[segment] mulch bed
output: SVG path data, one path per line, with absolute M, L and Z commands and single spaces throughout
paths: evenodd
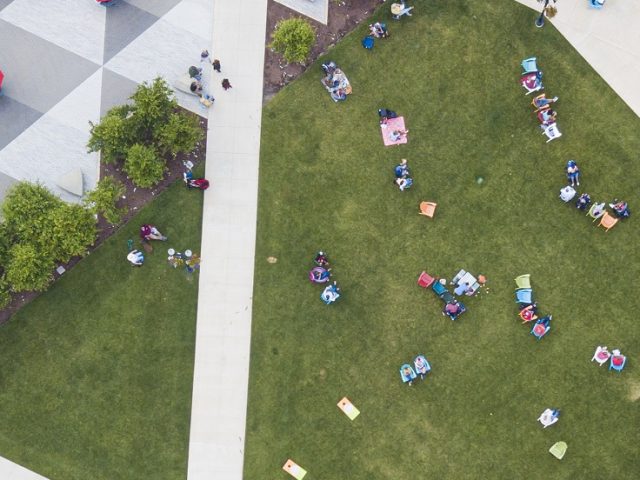
M 381 0 L 329 0 L 328 24 L 324 25 L 300 14 L 272 0 L 268 0 L 267 23 L 265 46 L 271 42 L 271 35 L 278 21 L 294 17 L 300 17 L 310 22 L 316 31 L 316 43 L 305 66 L 298 64 L 289 64 L 278 54 L 265 47 L 264 85 L 263 94 L 264 103 L 268 102 L 279 90 L 303 73 L 309 65 L 369 16 L 382 2 Z
M 115 233 L 120 227 L 128 222 L 137 214 L 138 210 L 152 200 L 174 182 L 182 178 L 185 168 L 182 162 L 191 161 L 195 166 L 205 161 L 206 147 L 207 119 L 198 117 L 201 128 L 204 134 L 204 138 L 191 153 L 179 155 L 174 158 L 169 158 L 166 163 L 167 171 L 162 181 L 153 188 L 143 188 L 135 187 L 131 181 L 122 170 L 122 163 L 107 165 L 101 164 L 100 173 L 100 179 L 109 174 L 124 184 L 126 191 L 118 203 L 118 207 L 125 207 L 127 211 L 119 225 L 112 225 L 100 216 L 97 223 L 97 234 L 95 244 L 87 249 L 89 253 L 94 251 L 109 237 Z M 4 323 L 19 309 L 38 296 L 40 292 L 21 292 L 13 295 L 11 303 L 5 308 L 0 311 L 0 324 Z M 83 257 L 74 257 L 67 263 L 61 264 L 67 271 L 80 261 Z M 54 282 L 61 276 L 54 271 Z M 184 111 L 190 115 L 196 115 L 189 112 Z
M 382 2 L 378 0 L 329 0 L 328 25 L 323 25 L 288 8 L 271 0 L 268 4 L 266 38 L 265 45 L 270 42 L 272 33 L 278 21 L 293 17 L 301 17 L 309 21 L 315 29 L 317 40 L 306 65 L 288 64 L 278 55 L 265 46 L 264 86 L 263 97 L 265 103 L 281 89 L 304 72 L 309 65 L 369 16 Z M 119 207 L 126 207 L 127 212 L 120 226 L 125 224 L 136 214 L 138 210 L 175 181 L 181 178 L 184 170 L 183 162 L 188 160 L 197 165 L 205 159 L 206 151 L 206 137 L 191 154 L 178 156 L 167 161 L 168 170 L 163 180 L 152 189 L 136 188 L 122 170 L 121 165 L 101 165 L 100 177 L 112 175 L 126 186 L 126 193 L 119 203 Z M 5 323 L 20 308 L 38 296 L 39 292 L 23 292 L 13 295 L 10 305 L 0 311 L 0 324 Z M 106 222 L 103 218 L 98 218 L 96 243 L 87 250 L 91 253 L 119 228 Z M 61 265 L 68 271 L 83 258 L 74 257 L 67 263 Z M 200 118 L 200 124 L 206 136 L 207 128 L 207 120 Z M 61 276 L 54 271 L 54 281 Z

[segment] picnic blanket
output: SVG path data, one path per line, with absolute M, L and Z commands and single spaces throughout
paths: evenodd
M 404 144 L 408 143 L 407 136 L 404 136 L 399 140 L 395 142 L 391 140 L 391 135 L 394 130 L 405 130 L 405 125 L 404 118 L 401 116 L 397 117 L 388 119 L 386 124 L 381 124 L 381 132 L 383 140 L 384 145 L 386 146 Z

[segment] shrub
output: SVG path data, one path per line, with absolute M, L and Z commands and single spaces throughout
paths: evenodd
M 286 61 L 290 63 L 298 62 L 303 63 L 307 58 L 315 41 L 315 33 L 313 27 L 305 20 L 298 18 L 293 18 L 278 22 L 272 35 L 272 43 L 268 46 L 278 53 L 282 54 Z
M 67 262 L 71 257 L 84 254 L 87 247 L 95 242 L 96 232 L 95 220 L 89 210 L 77 204 L 67 204 L 65 203 L 52 212 L 51 218 L 52 226 L 52 234 L 49 240 L 53 248 L 52 255 L 52 259 Z
M 145 188 L 153 186 L 161 180 L 164 174 L 165 168 L 165 164 L 163 160 L 158 157 L 154 149 L 140 144 L 135 144 L 129 150 L 124 165 L 124 169 L 127 174 L 136 185 Z
M 20 182 L 11 188 L 2 205 L 2 211 L 6 228 L 9 235 L 20 241 L 30 242 L 43 236 L 43 234 L 50 233 L 50 213 L 64 203 L 39 183 Z
M 146 82 L 139 85 L 135 93 L 130 97 L 133 101 L 133 113 L 128 120 L 131 125 L 131 130 L 135 133 L 136 139 L 136 143 L 143 143 L 148 144 L 154 140 L 157 129 L 168 122 L 171 115 L 177 107 L 177 103 L 175 99 L 173 91 L 164 79 L 158 77 L 150 84 Z
M 174 113 L 170 117 L 168 122 L 160 127 L 157 132 L 157 141 L 164 154 L 168 154 L 175 155 L 181 152 L 188 152 L 192 151 L 203 136 L 198 119 L 194 116 Z
M 123 184 L 112 177 L 108 176 L 98 182 L 95 189 L 89 192 L 86 197 L 85 203 L 90 211 L 94 214 L 100 214 L 110 223 L 115 224 L 119 223 L 126 212 L 126 208 L 118 208 L 117 203 L 122 195 L 126 192 Z
M 52 279 L 52 270 L 54 266 L 54 262 L 48 257 L 42 255 L 34 245 L 27 243 L 15 244 L 10 251 L 10 256 L 6 271 L 6 280 L 11 286 L 11 290 L 15 292 L 22 291 L 44 291 L 47 287 Z
M 131 106 L 125 105 L 111 109 L 98 125 L 90 122 L 90 137 L 87 147 L 89 152 L 101 152 L 103 161 L 108 164 L 113 163 L 125 157 L 126 153 L 132 144 L 135 134 L 131 129 L 130 123 L 127 117 L 130 113 Z

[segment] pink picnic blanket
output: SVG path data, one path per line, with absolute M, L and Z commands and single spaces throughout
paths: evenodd
M 404 144 L 408 142 L 407 135 L 403 136 L 400 140 L 394 142 L 391 138 L 392 132 L 395 130 L 405 130 L 405 125 L 404 118 L 401 116 L 394 118 L 388 119 L 387 124 L 381 124 L 381 132 L 383 140 L 385 146 Z

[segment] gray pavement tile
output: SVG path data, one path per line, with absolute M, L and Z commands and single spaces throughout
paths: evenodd
M 0 0 L 0 11 L 6 7 L 14 1 L 12 0 Z
M 0 98 L 0 149 L 4 148 L 8 144 L 42 116 L 42 113 L 27 106 L 5 95 Z
M 150 13 L 158 17 L 162 16 L 178 4 L 179 4 L 181 0 L 151 0 L 153 1 L 145 0 L 125 0 L 126 2 Z
M 106 63 L 158 20 L 158 17 L 144 10 L 125 2 L 120 2 L 113 7 L 107 9 L 105 33 L 105 38 L 103 62 Z
M 0 64 L 5 74 L 3 92 L 13 99 L 38 111 L 46 112 L 98 69 L 98 65 L 11 24 L 0 19 L 0 45 L 10 45 L 12 48 L 0 48 Z
M 14 178 L 9 176 L 1 172 L 0 173 L 0 202 L 2 202 L 6 196 L 7 192 L 12 185 L 19 181 Z
M 129 98 L 135 91 L 138 84 L 135 82 L 106 68 L 103 68 L 102 79 L 102 90 L 100 112 L 102 118 L 109 110 L 115 106 L 121 105 L 125 103 L 129 103 Z

